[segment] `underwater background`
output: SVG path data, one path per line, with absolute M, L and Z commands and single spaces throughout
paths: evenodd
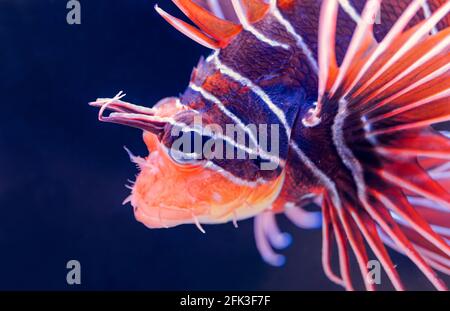
M 67 0 L 0 0 L 0 89 L 1 93 L 0 148 L 0 290 L 342 290 L 325 277 L 321 264 L 321 230 L 303 231 L 281 219 L 281 227 L 293 235 L 293 244 L 284 252 L 288 262 L 281 268 L 270 267 L 261 260 L 254 243 L 252 220 L 241 221 L 237 230 L 232 224 L 205 226 L 207 234 L 203 234 L 192 224 L 165 230 L 149 230 L 135 220 L 130 205 L 120 205 L 130 192 L 124 186 L 137 172 L 124 150 L 124 144 L 138 155 L 147 155 L 139 130 L 97 122 L 97 110 L 86 104 L 98 97 L 112 97 L 122 89 L 126 94 L 125 101 L 151 106 L 164 97 L 177 95 L 187 87 L 191 70 L 201 56 L 210 52 L 178 33 L 156 14 L 153 8 L 155 0 L 81 0 L 81 25 L 67 25 Z M 432 289 L 430 285 L 410 261 L 393 251 L 393 258 L 408 289 Z M 73 258 L 81 263 L 81 285 L 68 285 L 66 281 L 66 263 Z M 182 16 L 168 0 L 160 0 L 159 4 L 177 16 Z M 383 274 L 381 289 L 391 289 L 388 279 Z M 359 276 L 353 259 L 354 275 Z M 448 284 L 450 278 L 440 275 Z

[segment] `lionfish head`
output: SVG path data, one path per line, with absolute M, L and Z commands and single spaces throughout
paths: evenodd
M 130 154 L 131 160 L 139 166 L 140 173 L 132 187 L 132 193 L 126 201 L 133 205 L 136 218 L 147 226 L 153 228 L 170 227 L 182 224 L 194 223 L 203 231 L 201 224 L 221 223 L 243 219 L 252 217 L 271 206 L 281 190 L 284 180 L 283 161 L 279 156 L 279 148 L 271 148 L 273 152 L 267 152 L 261 149 L 257 129 L 244 128 L 239 115 L 234 115 L 227 121 L 223 119 L 224 110 L 210 109 L 211 103 L 220 106 L 212 96 L 204 93 L 197 85 L 207 77 L 213 75 L 208 61 L 201 59 L 199 65 L 193 71 L 189 87 L 181 98 L 165 98 L 151 108 L 147 108 L 122 101 L 123 93 L 111 99 L 100 99 L 90 104 L 100 108 L 99 120 L 135 127 L 144 130 L 143 137 L 149 151 L 148 157 L 142 158 Z M 243 25 L 217 17 L 191 0 L 173 0 L 175 4 L 196 24 L 202 29 L 200 30 L 168 14 L 156 6 L 155 8 L 160 15 L 176 28 L 203 45 L 217 50 L 225 48 L 242 30 Z M 263 17 L 269 6 L 263 1 L 242 1 L 243 6 L 239 6 L 240 14 L 247 12 L 248 21 L 254 22 Z M 269 128 L 264 134 L 275 135 L 278 130 Z M 232 127 L 232 133 L 225 132 L 228 125 Z M 107 116 L 103 116 L 106 110 L 113 111 Z M 287 154 L 287 146 L 281 152 Z
M 99 120 L 135 127 L 144 130 L 143 138 L 150 154 L 145 159 L 129 153 L 131 161 L 137 164 L 140 172 L 131 188 L 132 192 L 124 203 L 132 202 L 137 220 L 151 228 L 171 227 L 182 224 L 194 223 L 203 231 L 201 224 L 220 223 L 251 217 L 268 207 L 277 198 L 285 176 L 281 173 L 267 182 L 257 177 L 256 159 L 226 159 L 225 151 L 231 144 L 223 141 L 227 137 L 194 123 L 202 119 L 201 114 L 180 103 L 179 98 L 165 98 L 152 108 L 137 106 L 121 100 L 122 94 L 110 99 L 99 99 L 90 105 L 100 107 Z M 201 154 L 208 143 L 215 154 Z M 197 152 L 192 148 L 199 140 L 202 152 Z M 223 147 L 224 156 L 217 155 L 218 145 Z M 107 116 L 103 116 L 106 109 L 114 111 Z M 244 168 L 253 166 L 249 171 Z

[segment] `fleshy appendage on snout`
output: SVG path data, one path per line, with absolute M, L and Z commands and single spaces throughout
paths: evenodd
M 226 171 L 208 161 L 201 161 L 183 164 L 177 162 L 169 155 L 170 149 L 159 140 L 171 127 L 166 125 L 174 122 L 176 114 L 188 108 L 180 104 L 177 98 L 170 98 L 162 100 L 153 108 L 140 107 L 120 100 L 124 96 L 119 93 L 114 99 L 100 99 L 90 104 L 100 108 L 98 120 L 136 127 L 144 130 L 143 137 L 150 154 L 145 158 L 130 155 L 131 160 L 139 166 L 140 172 L 132 188 L 132 193 L 126 201 L 132 203 L 136 219 L 150 228 L 166 228 L 184 224 L 194 224 L 203 232 L 202 224 L 213 224 L 224 223 L 232 221 L 236 225 L 237 221 L 255 216 L 272 205 L 280 193 L 284 180 L 284 171 L 276 179 L 259 184 L 255 183 L 241 183 L 233 176 Z M 106 109 L 115 111 L 108 116 L 102 116 Z

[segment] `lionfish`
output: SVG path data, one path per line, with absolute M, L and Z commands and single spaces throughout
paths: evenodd
M 450 274 L 450 134 L 442 129 L 450 118 L 450 1 L 442 0 L 222 0 L 171 0 L 198 28 L 173 16 L 155 6 L 156 11 L 175 28 L 195 41 L 213 50 L 210 56 L 201 60 L 192 73 L 188 89 L 178 98 L 165 98 L 152 108 L 135 105 L 121 100 L 122 93 L 113 98 L 102 98 L 89 104 L 99 108 L 99 120 L 140 128 L 150 155 L 144 158 L 129 154 L 140 170 L 127 202 L 131 202 L 136 219 L 150 228 L 164 228 L 193 223 L 204 233 L 203 224 L 233 223 L 253 217 L 257 248 L 266 262 L 276 266 L 283 264 L 284 257 L 275 251 L 289 245 L 289 235 L 279 230 L 275 215 L 283 214 L 300 228 L 322 227 L 322 263 L 325 274 L 333 282 L 349 290 L 354 290 L 350 268 L 350 253 L 354 253 L 366 290 L 374 290 L 376 285 L 368 277 L 368 246 L 396 290 L 405 289 L 386 246 L 406 255 L 438 290 L 446 290 L 446 286 L 435 271 Z M 186 152 L 183 162 L 170 152 L 177 138 L 170 132 L 180 126 L 183 133 L 220 140 L 247 155 L 238 159 L 201 159 Z M 275 124 L 279 126 L 277 154 L 268 153 L 248 128 L 250 124 Z M 250 147 L 242 144 L 234 137 L 203 130 L 209 124 L 232 124 L 244 130 L 245 141 L 255 143 Z M 334 246 L 337 250 L 339 272 L 334 271 L 332 256 Z M 277 164 L 273 170 L 261 170 L 261 163 L 273 161 Z M 191 126 L 197 117 L 201 117 L 202 126 Z M 317 209 L 306 208 L 306 204 L 315 204 Z

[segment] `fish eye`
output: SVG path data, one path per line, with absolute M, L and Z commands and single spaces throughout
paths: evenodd
M 170 148 L 166 150 L 171 159 L 177 164 L 184 165 L 201 165 L 206 162 L 203 152 L 203 146 L 206 138 L 200 134 L 194 131 L 185 131 L 180 134 Z
M 172 160 L 179 164 L 197 164 L 203 161 L 200 159 L 198 154 L 194 153 L 186 153 L 173 150 L 175 151 L 173 152 L 171 152 L 170 155 Z
M 191 152 L 185 152 L 172 148 L 168 149 L 168 154 L 170 158 L 174 163 L 179 165 L 182 166 L 202 166 L 207 162 L 203 159 L 202 155 L 194 152 L 190 153 Z

